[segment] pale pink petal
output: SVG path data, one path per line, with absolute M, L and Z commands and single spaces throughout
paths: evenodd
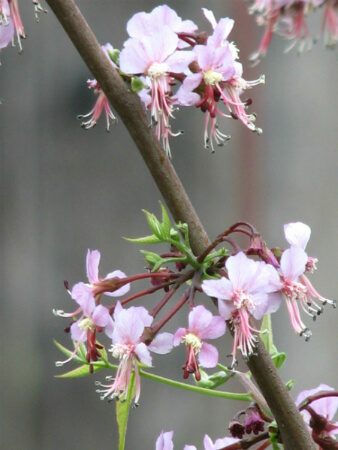
M 87 339 L 87 332 L 79 327 L 78 323 L 82 320 L 80 319 L 71 325 L 70 329 L 71 335 L 72 340 L 78 342 L 85 342 Z
M 168 26 L 171 30 L 176 31 L 177 26 L 181 20 L 175 11 L 167 5 L 160 5 L 153 9 L 150 14 L 152 22 L 156 27 Z
M 215 447 L 213 442 L 209 436 L 207 435 L 206 434 L 203 441 L 204 449 L 205 450 L 215 450 Z
M 129 283 L 127 284 L 126 284 L 120 288 L 113 292 L 105 292 L 105 295 L 113 297 L 119 297 L 125 295 L 130 289 L 130 283 Z M 119 270 L 114 270 L 116 271 L 111 272 L 106 275 L 105 279 L 117 278 L 124 279 L 122 278 L 127 278 L 127 275 L 123 272 Z
M 120 301 L 117 301 L 116 305 L 115 306 L 113 316 L 115 321 L 116 319 L 117 321 L 117 318 L 120 312 L 123 311 L 123 308 Z
M 200 331 L 199 336 L 202 339 L 216 339 L 224 335 L 226 330 L 226 326 L 224 318 L 219 316 L 213 316 L 211 321 L 210 322 L 207 327 Z
M 199 354 L 198 355 L 199 362 L 202 367 L 208 368 L 212 368 L 216 366 L 218 362 L 218 351 L 216 347 L 212 345 L 207 343 L 203 343 Z
M 217 22 L 215 18 L 214 13 L 210 10 L 206 8 L 202 8 L 203 13 L 204 15 L 211 25 L 214 30 L 215 26 L 216 28 Z
M 148 327 L 152 324 L 153 320 L 153 318 L 149 313 L 147 309 L 143 307 L 133 307 L 139 319 L 143 324 L 144 327 Z
M 8 18 L 8 24 L 4 25 L 0 25 L 0 49 L 7 47 L 9 43 L 11 43 L 14 37 L 14 33 L 15 33 L 13 22 L 11 18 Z
M 214 450 L 220 450 L 227 446 L 235 443 L 239 441 L 239 439 L 234 438 L 230 437 L 226 437 L 224 438 L 218 439 L 215 441 L 215 445 Z
M 189 332 L 193 332 L 199 336 L 202 331 L 209 325 L 213 317 L 211 312 L 206 309 L 203 305 L 199 305 L 195 307 L 194 307 L 189 314 L 188 318 L 189 328 Z
M 170 55 L 174 53 L 177 48 L 179 39 L 177 35 L 167 27 L 164 27 L 160 32 L 154 33 L 150 36 L 146 36 L 143 40 L 147 53 L 150 57 L 150 62 L 156 62 L 160 63 L 165 61 Z
M 167 63 L 169 67 L 169 71 L 175 73 L 184 73 L 188 68 L 189 64 L 195 60 L 195 53 L 192 51 L 176 51 L 166 59 L 166 63 Z
M 215 27 L 214 29 L 214 33 L 209 37 L 207 43 L 215 47 L 215 48 L 220 47 L 224 45 L 227 38 L 233 28 L 234 24 L 234 20 L 227 18 L 222 18 Z
M 144 12 L 135 13 L 127 23 L 127 31 L 130 37 L 135 38 L 141 39 L 145 35 L 150 34 L 154 31 L 148 14 Z
M 189 20 L 183 20 L 178 24 L 176 25 L 176 29 L 173 31 L 187 33 L 191 33 L 195 32 L 198 28 L 198 27 L 193 21 Z
M 96 306 L 92 314 L 92 319 L 95 325 L 100 327 L 104 327 L 108 324 L 110 317 L 109 311 L 106 307 L 102 305 L 97 305 L 99 306 Z
M 244 289 L 250 292 L 253 288 L 252 281 L 257 272 L 258 263 L 248 258 L 243 252 L 240 252 L 234 256 L 229 257 L 226 262 L 226 266 L 228 273 L 229 278 L 233 285 L 234 289 Z
M 197 448 L 195 446 L 191 445 L 185 445 L 184 450 L 197 450 Z
M 170 352 L 172 350 L 173 346 L 173 334 L 165 332 L 164 333 L 158 334 L 148 347 L 150 351 L 154 352 L 158 354 L 166 354 Z
M 110 315 L 109 318 L 104 330 L 105 333 L 111 340 L 113 336 L 114 325 L 114 322 Z
M 115 345 L 117 343 L 130 344 L 134 344 L 138 342 L 144 330 L 144 325 L 137 312 L 138 307 L 131 307 L 133 308 L 125 309 L 121 310 L 115 319 L 115 325 L 112 338 Z
M 119 59 L 120 67 L 121 71 L 127 74 L 145 74 L 146 70 L 151 63 L 152 62 L 149 57 L 146 53 L 145 49 L 141 42 L 135 39 L 130 39 L 125 43 L 120 55 Z
M 71 296 L 81 307 L 85 315 L 90 316 L 95 307 L 95 299 L 94 299 L 91 287 L 84 283 L 80 282 L 73 286 L 71 292 Z
M 268 306 L 268 295 L 264 293 L 257 293 L 259 294 L 254 294 L 250 296 L 250 297 L 254 304 L 254 308 L 249 308 L 249 312 L 253 315 L 255 319 L 260 320 L 267 312 L 266 313 Z
M 152 358 L 148 348 L 145 343 L 140 343 L 136 345 L 135 352 L 139 359 L 141 363 L 148 365 L 146 366 L 151 366 L 152 364 Z
M 187 91 L 192 91 L 198 87 L 201 83 L 202 82 L 203 76 L 201 72 L 197 73 L 196 73 L 189 75 L 184 79 L 183 84 L 184 89 L 189 90 Z
M 281 293 L 277 292 L 276 293 L 272 293 L 268 294 L 268 298 L 267 307 L 265 314 L 271 314 L 277 312 L 277 311 L 279 308 L 283 299 L 283 297 Z
M 307 225 L 301 222 L 294 222 L 296 223 L 291 223 L 284 225 L 284 231 L 285 237 L 288 243 L 292 246 L 301 247 L 304 251 L 306 247 L 311 235 L 311 228 Z
M 226 320 L 228 320 L 231 318 L 232 312 L 236 309 L 233 303 L 233 302 L 227 300 L 223 301 L 224 300 L 218 300 L 218 307 L 220 315 Z
M 94 250 L 92 251 L 88 249 L 86 259 L 86 269 L 87 277 L 90 283 L 95 283 L 99 281 L 99 266 L 100 258 L 101 256 L 99 251 L 98 250 Z
M 196 45 L 194 48 L 194 52 L 196 53 L 197 59 L 198 64 L 203 71 L 211 70 L 214 66 L 214 52 L 215 50 L 209 46 L 210 47 L 208 47 L 204 45 Z
M 176 346 L 180 345 L 181 343 L 182 338 L 188 333 L 188 330 L 185 328 L 179 328 L 175 333 L 173 339 L 173 345 Z
M 194 93 L 185 89 L 182 85 L 178 90 L 174 98 L 175 103 L 184 106 L 192 106 L 197 104 L 200 100 L 200 96 L 196 93 Z
M 156 449 L 154 450 L 173 450 L 174 448 L 172 439 L 173 437 L 173 431 L 169 431 L 171 432 L 162 432 L 156 441 Z
M 310 406 L 315 410 L 318 414 L 323 416 L 329 420 L 333 419 L 338 409 L 338 397 L 329 397 L 323 398 L 312 402 Z M 334 391 L 333 388 L 325 384 L 321 384 L 316 388 L 309 390 L 302 391 L 298 396 L 296 400 L 296 404 L 299 405 L 307 398 L 317 394 L 324 391 Z M 309 419 L 309 416 L 306 417 Z
M 291 247 L 283 252 L 280 263 L 282 275 L 287 279 L 293 281 L 297 280 L 299 276 L 303 274 L 305 270 L 306 264 L 308 260 L 308 257 L 304 250 L 299 247 Z
M 233 288 L 232 284 L 229 280 L 224 277 L 220 279 L 216 280 L 204 280 L 202 284 L 202 289 L 208 296 L 213 297 L 220 299 L 227 299 L 231 298 L 233 292 Z

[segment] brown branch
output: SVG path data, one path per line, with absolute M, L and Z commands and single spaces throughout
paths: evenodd
M 130 92 L 123 81 L 105 56 L 95 36 L 73 0 L 46 0 L 90 70 L 99 83 L 111 103 L 123 121 L 150 171 L 175 220 L 187 223 L 190 231 L 191 246 L 196 255 L 201 254 L 209 245 L 210 241 L 173 166 L 162 150 L 152 131 L 149 127 L 143 108 L 137 96 Z M 269 406 L 276 419 L 280 429 L 285 449 L 290 450 L 310 450 L 315 448 L 304 422 L 282 381 L 279 377 L 270 358 L 259 339 L 257 350 L 257 355 L 250 358 L 248 365 Z

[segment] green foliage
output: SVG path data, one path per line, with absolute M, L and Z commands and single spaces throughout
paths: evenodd
M 284 364 L 286 360 L 287 356 L 285 352 L 279 352 L 275 345 L 274 345 L 271 319 L 271 315 L 264 315 L 261 326 L 261 333 L 260 335 L 263 343 L 266 349 L 270 355 L 274 364 L 277 369 L 281 368 Z
M 228 370 L 229 369 L 223 368 L 226 370 L 222 370 L 214 373 L 210 375 L 205 372 L 204 370 L 200 369 L 201 376 L 201 380 L 197 382 L 196 381 L 197 387 L 198 386 L 209 389 L 215 389 L 220 386 L 224 384 L 233 376 L 233 372 Z
M 127 427 L 130 409 L 132 404 L 132 400 L 134 396 L 135 388 L 135 373 L 133 372 L 132 376 L 131 376 L 127 394 L 126 399 L 120 399 L 116 401 L 116 418 L 118 427 L 119 435 L 119 443 L 118 450 L 125 450 L 125 444 Z
M 100 371 L 105 368 L 106 368 L 106 364 L 93 364 L 93 370 L 94 371 L 90 372 L 90 367 L 88 363 L 83 365 L 82 365 L 68 372 L 64 373 L 60 375 L 56 375 L 56 378 L 68 379 L 84 377 Z

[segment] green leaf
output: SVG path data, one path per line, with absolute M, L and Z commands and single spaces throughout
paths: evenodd
M 128 388 L 126 399 L 122 400 L 116 400 L 116 418 L 118 426 L 119 434 L 119 443 L 118 450 L 125 450 L 125 444 L 127 427 L 129 414 L 135 389 L 135 372 L 133 372 L 131 376 Z
M 106 364 L 102 365 L 95 364 L 93 367 L 93 372 L 91 373 L 90 370 L 90 365 L 88 364 L 84 364 L 68 372 L 64 373 L 60 375 L 57 375 L 54 377 L 59 378 L 68 379 L 85 377 L 86 376 L 90 375 L 93 373 L 96 373 L 105 368 L 106 368 Z
M 145 86 L 141 79 L 138 77 L 132 77 L 131 82 L 131 90 L 135 93 L 139 93 L 143 88 L 144 90 Z
M 162 241 L 163 241 L 162 230 L 161 224 L 154 214 L 151 213 L 145 210 L 143 210 L 144 214 L 146 215 L 146 219 L 149 227 L 153 234 L 157 237 Z
M 160 203 L 162 215 L 162 235 L 166 237 L 168 239 L 170 239 L 171 223 L 168 213 L 166 209 L 162 203 Z
M 70 350 L 65 347 L 58 342 L 59 341 L 54 340 L 54 343 L 59 350 L 66 356 L 69 358 L 73 353 L 74 352 Z M 84 362 L 81 357 L 77 356 L 74 356 L 74 360 L 80 362 Z
M 287 381 L 286 384 L 286 388 L 290 391 L 292 390 L 295 384 L 295 380 L 291 379 Z
M 162 259 L 161 256 L 153 252 L 143 250 L 139 251 L 144 255 L 145 259 L 152 267 L 158 263 L 160 261 L 161 263 Z
M 225 383 L 233 376 L 233 372 L 229 371 L 226 371 L 222 370 L 217 372 L 210 375 L 207 374 L 204 370 L 200 369 L 201 376 L 201 380 L 197 382 L 196 381 L 197 387 L 198 386 L 209 389 L 214 389 Z
M 272 329 L 271 316 L 268 314 L 263 317 L 263 318 L 261 326 L 261 338 L 268 353 L 271 354 L 273 350 L 273 338 Z
M 123 238 L 129 242 L 139 244 L 146 244 L 144 245 L 153 244 L 157 244 L 162 242 L 162 239 L 160 239 L 156 236 L 155 235 L 151 235 L 147 236 L 138 238 Z
M 273 353 L 271 357 L 272 359 L 274 364 L 277 369 L 281 368 L 284 364 L 286 360 L 287 356 L 285 352 L 276 352 L 274 355 Z
M 119 49 L 113 49 L 112 51 L 108 51 L 109 56 L 113 62 L 117 65 L 119 65 L 119 61 L 120 51 Z

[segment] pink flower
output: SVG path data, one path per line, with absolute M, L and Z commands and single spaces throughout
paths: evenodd
M 333 436 L 338 434 L 338 422 L 333 422 L 334 416 L 336 415 L 338 408 L 338 397 L 325 397 L 314 401 L 309 404 L 309 409 L 301 412 L 306 423 L 310 425 L 313 431 L 312 432 L 315 442 L 320 443 L 322 439 Z M 321 383 L 318 387 L 310 390 L 303 391 L 297 396 L 296 403 L 299 407 L 306 399 L 322 392 L 335 391 L 332 387 Z
M 233 359 L 233 364 L 235 361 L 235 355 L 238 347 L 244 356 L 248 356 L 254 351 L 255 343 L 255 330 L 250 323 L 250 315 L 259 320 L 266 314 L 274 313 L 279 307 L 281 299 L 278 295 L 270 296 L 268 295 L 277 290 L 276 285 L 279 281 L 279 276 L 276 270 L 270 265 L 261 262 L 257 262 L 249 259 L 244 253 L 241 252 L 236 255 L 229 257 L 226 262 L 226 267 L 228 274 L 228 278 L 223 277 L 217 280 L 204 280 L 202 284 L 202 289 L 208 296 L 218 298 L 218 305 L 221 316 L 230 321 L 234 330 Z
M 10 10 L 9 5 L 7 0 L 2 0 L 0 3 L 0 49 L 5 48 L 13 40 L 15 31 L 13 22 L 12 18 L 10 14 Z
M 89 119 L 82 122 L 81 125 L 84 129 L 89 129 L 94 127 L 104 111 L 106 122 L 106 130 L 109 131 L 110 129 L 110 123 L 116 121 L 116 118 L 112 110 L 108 99 L 102 90 L 99 84 L 95 79 L 93 80 L 89 79 L 87 82 L 88 88 L 93 90 L 95 95 L 97 95 L 97 99 L 91 111 L 87 114 L 78 116 L 79 119 Z M 113 54 L 114 50 L 111 44 L 107 43 L 101 47 L 104 52 L 111 63 L 113 67 L 116 67 L 115 63 L 112 61 L 111 56 Z
M 202 342 L 206 339 L 216 339 L 224 335 L 226 328 L 225 322 L 223 318 L 219 316 L 214 316 L 204 306 L 200 305 L 193 308 L 189 314 L 188 321 L 188 328 L 179 328 L 174 335 L 174 345 L 176 346 L 183 342 L 187 347 L 187 360 L 184 367 L 184 379 L 188 378 L 189 374 L 194 373 L 197 381 L 199 381 L 201 377 L 199 370 L 199 365 L 208 368 L 216 367 L 218 360 L 218 349 L 212 345 Z
M 153 9 L 150 13 L 140 12 L 135 14 L 127 23 L 127 31 L 130 37 L 142 40 L 144 36 L 153 34 L 155 32 L 161 32 L 164 27 L 167 27 L 178 35 L 182 35 L 194 33 L 197 29 L 196 24 L 189 20 L 182 20 L 173 9 L 166 5 L 162 5 Z M 184 41 L 180 40 L 178 43 L 178 48 L 186 47 L 187 45 Z
M 96 297 L 103 293 L 106 295 L 113 297 L 119 297 L 127 293 L 130 288 L 130 284 L 125 284 L 121 287 L 117 287 L 121 284 L 118 280 L 122 280 L 127 277 L 125 273 L 119 270 L 116 270 L 107 274 L 104 278 L 99 277 L 99 264 L 101 256 L 100 252 L 97 250 L 89 250 L 88 248 L 86 259 L 86 272 L 89 283 L 85 283 L 81 282 L 74 285 L 70 293 L 72 298 L 81 306 L 86 301 L 88 296 Z
M 156 442 L 156 446 L 155 450 L 173 450 L 174 448 L 172 439 L 173 437 L 173 431 L 169 431 L 171 432 L 161 432 L 160 436 L 157 438 Z
M 166 26 L 164 26 L 161 31 L 156 31 L 151 34 L 143 36 L 142 39 L 132 38 L 126 41 L 120 55 L 120 68 L 122 72 L 131 75 L 142 75 L 146 76 L 149 82 L 149 88 L 150 102 L 147 97 L 146 107 L 150 110 L 151 117 L 156 127 L 156 135 L 159 140 L 162 139 L 163 146 L 167 154 L 170 155 L 169 136 L 174 136 L 169 124 L 169 119 L 173 117 L 173 108 L 171 96 L 173 78 L 170 74 L 179 74 L 185 72 L 194 58 L 194 53 L 190 51 L 177 51 L 179 39 L 176 33 Z
M 310 338 L 311 332 L 304 324 L 301 318 L 299 310 L 299 304 L 305 313 L 314 319 L 323 311 L 322 306 L 318 305 L 316 300 L 322 303 L 322 305 L 329 304 L 335 307 L 335 302 L 323 297 L 317 292 L 308 278 L 304 274 L 306 270 L 313 271 L 316 266 L 317 258 L 309 258 L 305 250 L 311 234 L 311 230 L 309 226 L 300 222 L 286 224 L 284 227 L 285 237 L 291 247 L 283 252 L 280 262 L 281 286 L 281 292 L 284 294 L 291 323 L 297 334 L 304 335 L 306 339 Z
M 234 44 L 227 41 L 228 36 L 235 22 L 228 18 L 223 18 L 217 23 L 212 12 L 204 8 L 203 12 L 211 24 L 214 30 L 212 35 L 208 38 L 206 45 L 196 45 L 193 50 L 196 56 L 196 65 L 193 69 L 193 73 L 187 75 L 175 97 L 177 103 L 186 106 L 194 105 L 206 113 L 204 137 L 204 146 L 214 151 L 214 142 L 218 145 L 223 145 L 230 137 L 222 133 L 218 128 L 217 117 L 232 117 L 239 120 L 253 131 L 261 133 L 261 130 L 254 125 L 255 116 L 247 114 L 245 110 L 247 105 L 240 100 L 240 95 L 242 91 L 264 81 L 263 77 L 250 83 L 242 79 L 242 65 L 237 61 L 238 51 Z M 228 108 L 229 114 L 225 114 L 218 106 L 220 101 Z
M 237 442 L 240 440 L 233 438 L 229 437 L 225 437 L 220 439 L 217 439 L 214 443 L 208 435 L 205 435 L 203 443 L 204 445 L 204 450 L 220 450 L 227 446 Z M 184 446 L 184 450 L 197 450 L 195 446 L 189 445 Z
M 144 307 L 132 307 L 128 309 L 123 309 L 119 303 L 115 306 L 114 317 L 114 323 L 112 330 L 109 334 L 112 339 L 112 345 L 110 349 L 113 357 L 120 360 L 119 366 L 112 384 L 108 385 L 97 384 L 103 388 L 96 391 L 101 394 L 101 399 L 115 399 L 113 398 L 125 399 L 127 394 L 132 372 L 134 371 L 135 375 L 135 403 L 138 402 L 140 395 L 140 377 L 138 369 L 139 362 L 148 366 L 152 366 L 152 358 L 149 350 L 159 354 L 165 354 L 170 352 L 173 345 L 172 341 L 174 337 L 169 333 L 163 333 L 158 335 L 148 347 L 143 341 L 142 338 L 145 329 L 151 326 L 153 318 Z
M 326 7 L 325 5 L 323 30 L 324 40 L 326 46 L 332 48 L 336 46 L 338 42 L 338 0 L 328 0 Z

